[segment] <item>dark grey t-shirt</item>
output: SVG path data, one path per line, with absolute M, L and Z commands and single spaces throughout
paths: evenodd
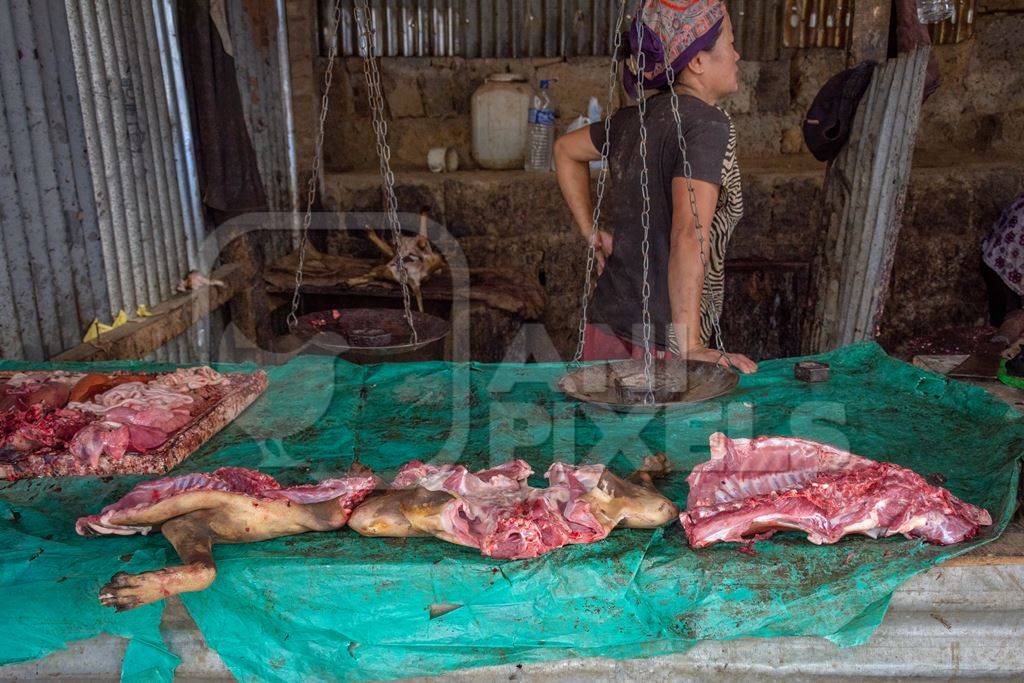
M 640 140 L 637 106 L 620 108 L 610 118 L 609 183 L 604 200 L 604 229 L 611 228 L 614 237 L 613 252 L 597 282 L 594 304 L 594 321 L 605 324 L 619 337 L 641 343 L 643 265 L 642 254 L 642 212 Z M 668 286 L 668 268 L 672 219 L 671 179 L 685 176 L 669 94 L 661 93 L 648 99 L 645 120 L 647 131 L 647 159 L 650 201 L 649 259 L 651 292 L 650 305 L 654 342 L 661 349 L 667 348 L 667 333 L 671 320 Z M 679 109 L 693 178 L 720 185 L 730 133 L 730 121 L 722 111 L 692 96 L 679 95 Z M 606 137 L 602 121 L 589 127 L 592 142 L 599 151 Z

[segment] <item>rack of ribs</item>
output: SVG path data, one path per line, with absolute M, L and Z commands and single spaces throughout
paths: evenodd
M 702 548 L 722 541 L 747 543 L 768 538 L 782 529 L 804 531 L 812 544 L 830 544 L 849 534 L 863 534 L 875 539 L 899 534 L 943 545 L 966 541 L 992 522 L 988 511 L 962 501 L 943 488 L 933 485 L 911 470 L 891 463 L 874 461 L 822 443 L 791 437 L 765 436 L 752 439 L 731 439 L 718 432 L 710 437 L 711 460 L 695 467 L 687 479 L 690 487 L 686 510 L 679 516 L 691 547 Z

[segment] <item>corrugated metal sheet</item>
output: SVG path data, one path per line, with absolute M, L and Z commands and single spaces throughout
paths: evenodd
M 93 317 L 107 322 L 121 308 L 131 313 L 141 304 L 153 305 L 170 296 L 175 283 L 196 263 L 201 225 L 197 187 L 176 35 L 170 0 L 149 0 L 127 3 L 114 0 L 11 0 L 0 4 L 0 94 L 3 119 L 0 128 L 0 253 L 6 266 L 0 278 L 0 356 L 41 359 L 76 345 Z M 159 359 L 182 360 L 195 354 L 198 336 L 194 333 L 157 352 Z
M 471 58 L 504 58 L 610 56 L 618 0 L 371 0 L 372 21 L 378 36 L 378 56 L 459 56 Z M 732 0 L 729 4 L 739 51 L 748 59 L 776 59 L 781 42 L 781 14 L 783 0 Z M 355 0 L 342 0 L 342 18 L 338 33 L 341 55 L 352 56 L 359 54 L 358 28 L 354 10 Z M 320 0 L 323 55 L 327 54 L 333 0 Z M 627 15 L 630 21 L 637 2 L 630 0 Z
M 782 30 L 783 34 L 783 43 L 785 47 L 829 47 L 844 48 L 848 46 L 849 38 L 852 22 L 854 0 L 786 0 Z
M 289 212 L 297 203 L 298 187 L 291 133 L 292 129 L 288 83 L 287 37 L 280 0 L 230 0 L 226 5 L 228 23 L 242 103 L 248 130 L 256 153 L 261 177 L 267 195 L 270 212 Z M 273 217 L 282 222 L 278 231 L 261 233 L 263 251 L 268 260 L 279 257 L 293 248 L 291 220 L 284 214 Z
M 85 152 L 75 73 L 71 68 L 67 25 L 62 1 L 11 0 L 0 5 L 0 181 L 0 254 L 6 267 L 0 277 L 0 355 L 38 359 L 78 343 L 83 329 L 97 311 L 106 310 L 110 295 L 103 274 L 100 240 L 96 225 L 97 213 L 90 176 L 84 162 Z
M 782 29 L 784 47 L 829 47 L 848 48 L 854 0 L 785 0 L 784 18 Z M 952 44 L 968 39 L 973 35 L 976 0 L 955 0 L 955 14 L 950 20 L 928 26 L 933 44 Z M 759 0 L 748 0 L 755 3 Z M 737 3 L 731 2 L 731 7 Z
M 954 14 L 951 18 L 937 24 L 928 25 L 933 44 L 950 44 L 962 42 L 972 37 L 974 33 L 975 19 L 977 11 L 977 0 L 955 0 Z

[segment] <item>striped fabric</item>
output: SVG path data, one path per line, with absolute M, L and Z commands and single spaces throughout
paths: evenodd
M 702 295 L 700 319 L 702 343 L 709 346 L 713 343 L 714 319 L 716 313 L 721 316 L 724 299 L 725 252 L 731 235 L 743 213 L 743 202 L 740 170 L 737 158 L 737 136 L 735 127 L 730 118 L 730 135 L 723 162 L 721 186 L 717 205 L 710 229 L 710 256 Z M 669 326 L 668 335 L 669 350 L 678 357 L 679 349 L 673 326 Z M 719 108 L 728 118 L 728 113 Z

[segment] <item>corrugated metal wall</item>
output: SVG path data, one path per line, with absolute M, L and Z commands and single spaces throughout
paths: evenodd
M 104 270 L 93 185 L 89 172 L 76 77 L 73 69 L 63 0 L 9 0 L 0 4 L 0 249 L 0 258 L 6 266 L 0 273 L 0 356 L 39 359 L 80 342 L 83 329 L 99 310 L 108 315 L 110 296 Z
M 379 56 L 459 56 L 471 58 L 491 58 L 605 56 L 611 53 L 613 26 L 619 0 L 370 0 Z M 781 16 L 782 0 L 731 0 L 729 6 L 739 51 L 748 59 L 774 59 L 778 57 L 782 25 Z M 359 54 L 358 28 L 354 11 L 355 0 L 342 0 L 342 18 L 338 33 L 341 54 L 351 56 Z M 324 55 L 330 38 L 325 32 L 329 31 L 333 0 L 319 0 Z M 628 10 L 629 19 L 638 2 L 630 0 Z
M 271 212 L 287 212 L 298 203 L 298 190 L 291 121 L 286 24 L 283 19 L 283 0 L 231 0 L 226 3 L 226 13 L 244 113 Z M 283 214 L 274 218 L 281 221 L 280 231 L 261 233 L 264 255 L 269 260 L 280 256 L 294 248 L 291 219 Z
M 854 0 L 786 0 L 785 17 L 783 24 L 783 44 L 787 47 L 823 47 L 848 48 Z M 976 0 L 955 0 L 953 17 L 942 22 L 928 25 L 933 45 L 960 43 L 973 36 Z M 753 3 L 761 0 L 747 0 Z
M 180 54 L 172 0 L 5 0 L 0 6 L 0 257 L 7 267 L 0 269 L 0 357 L 42 359 L 76 345 L 93 317 L 106 322 L 122 307 L 131 315 L 140 304 L 153 305 L 171 296 L 174 285 L 198 262 L 198 246 L 204 232 Z M 277 20 L 273 13 L 270 30 L 274 38 L 264 74 L 253 69 L 239 76 L 264 88 L 268 102 L 251 104 L 257 149 L 270 149 L 262 159 L 275 209 L 288 206 L 288 146 L 282 140 L 280 57 L 276 51 Z M 155 352 L 155 359 L 181 361 L 204 356 L 202 328 L 194 328 Z M 249 28 L 242 22 L 239 45 L 248 47 Z M 244 19 L 240 0 L 231 6 Z M 241 64 L 258 64 L 247 57 Z

